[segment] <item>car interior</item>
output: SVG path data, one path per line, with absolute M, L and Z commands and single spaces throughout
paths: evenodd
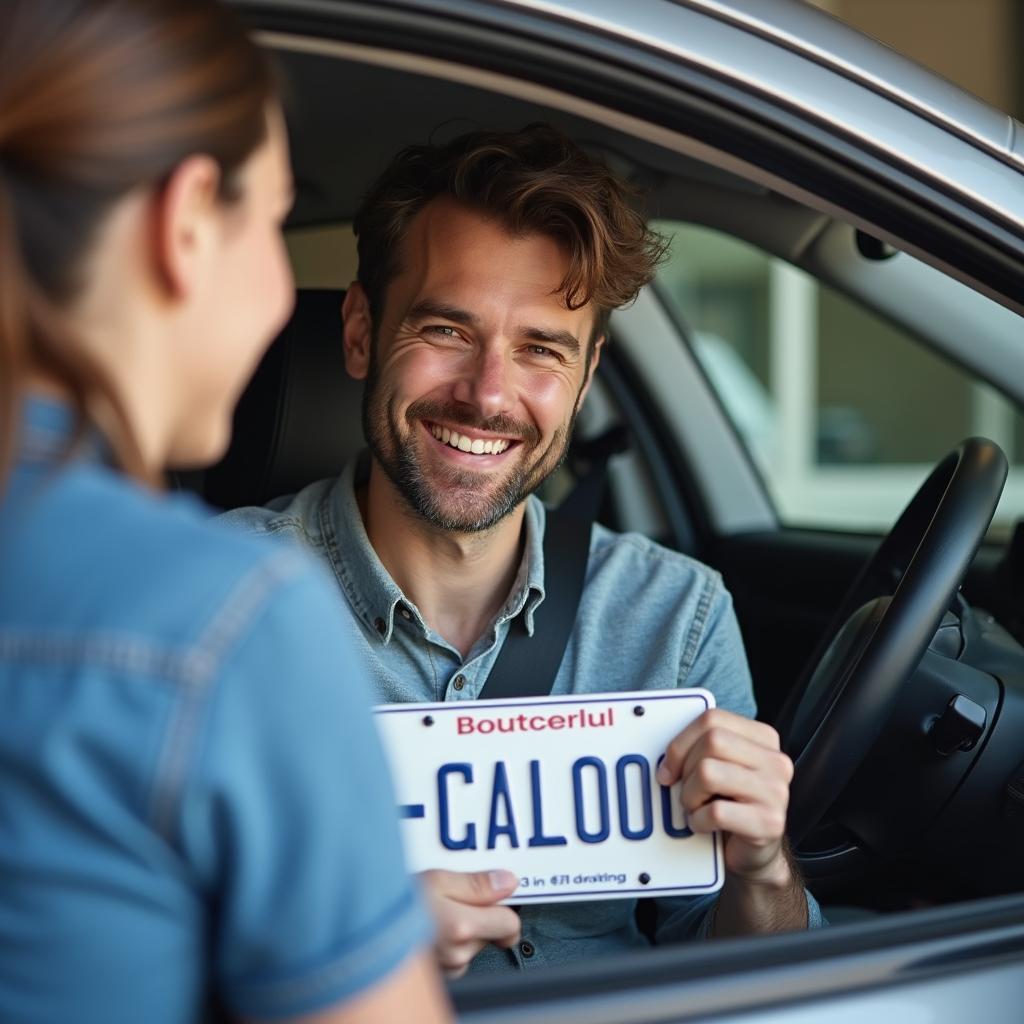
M 1019 889 L 1018 855 L 1024 848 L 1024 748 L 1013 737 L 1024 724 L 1024 617 L 1019 614 L 1024 540 L 1009 527 L 981 542 L 1003 485 L 999 456 L 985 445 L 935 453 L 938 473 L 882 548 L 879 529 L 809 528 L 780 514 L 763 474 L 699 355 L 697 331 L 657 283 L 612 318 L 611 341 L 578 422 L 576 451 L 541 496 L 557 505 L 587 466 L 587 444 L 619 425 L 628 430 L 629 448 L 612 459 L 600 520 L 616 530 L 636 530 L 718 568 L 732 593 L 750 657 L 761 718 L 787 722 L 806 741 L 822 718 L 848 712 L 853 725 L 837 731 L 832 745 L 857 749 L 857 756 L 833 752 L 814 761 L 814 799 L 827 805 L 805 816 L 800 854 L 810 888 L 826 903 L 878 914 Z M 289 86 L 288 116 L 299 197 L 287 229 L 299 288 L 295 315 L 269 351 L 239 406 L 231 449 L 219 466 L 176 479 L 220 509 L 262 503 L 337 472 L 362 446 L 359 384 L 347 378 L 342 361 L 340 305 L 355 268 L 351 218 L 367 185 L 401 147 L 478 128 L 515 129 L 534 121 L 553 122 L 644 191 L 646 211 L 659 222 L 712 230 L 798 269 L 942 358 L 964 364 L 964 337 L 972 338 L 969 373 L 997 387 L 1008 404 L 1024 401 L 1020 348 L 1020 317 L 912 252 L 897 251 L 854 218 L 770 186 L 684 141 L 638 133 L 634 126 L 507 81 L 458 73 L 410 56 L 403 66 L 331 44 L 301 45 L 267 35 Z M 960 543 L 938 573 L 922 577 L 906 630 L 921 632 L 924 602 L 943 617 L 939 632 L 922 638 L 927 653 L 899 669 L 879 647 L 878 625 L 934 521 L 936 509 L 951 491 L 960 503 L 946 510 L 941 540 Z M 839 699 L 850 668 L 867 651 L 880 658 L 857 701 Z M 878 682 L 888 668 L 912 679 L 897 695 Z M 904 415 L 912 418 L 923 396 L 908 385 Z M 904 632 L 889 638 L 890 649 L 913 646 Z

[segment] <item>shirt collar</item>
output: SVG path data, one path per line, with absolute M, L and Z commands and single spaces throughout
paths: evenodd
M 524 553 L 515 582 L 511 590 L 509 600 L 500 615 L 511 619 L 522 612 L 526 630 L 529 636 L 533 636 L 535 612 L 545 598 L 544 573 L 545 569 L 543 544 L 546 522 L 546 508 L 539 499 L 531 495 L 527 500 L 524 519 L 525 533 Z
M 430 629 L 415 604 L 405 596 L 383 565 L 369 541 L 356 496 L 356 489 L 369 477 L 369 453 L 365 451 L 346 465 L 332 493 L 333 517 L 343 553 L 337 564 L 341 582 L 353 607 L 368 628 L 380 637 L 386 647 L 394 633 L 396 612 L 417 624 L 426 636 Z M 535 610 L 544 599 L 544 569 L 543 540 L 545 524 L 545 508 L 537 498 L 529 496 L 524 519 L 526 540 L 522 558 L 508 598 L 497 617 L 499 623 L 522 613 L 527 634 L 533 635 Z
M 109 451 L 101 435 L 92 427 L 87 425 L 83 435 L 73 447 L 69 448 L 74 435 L 76 423 L 74 412 L 68 404 L 58 399 L 33 394 L 25 397 L 22 404 L 21 429 L 17 442 L 18 459 L 28 462 L 53 462 L 67 455 L 92 461 L 99 461 L 108 457 Z

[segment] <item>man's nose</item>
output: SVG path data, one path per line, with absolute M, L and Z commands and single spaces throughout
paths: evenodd
M 455 385 L 454 396 L 457 401 L 473 406 L 483 419 L 509 412 L 514 404 L 514 378 L 515 368 L 507 353 L 496 347 L 488 346 L 479 350 Z

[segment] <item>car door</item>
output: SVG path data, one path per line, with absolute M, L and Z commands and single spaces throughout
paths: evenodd
M 494 110 L 565 116 L 608 143 L 660 196 L 664 220 L 697 225 L 752 243 L 761 219 L 781 213 L 778 227 L 759 238 L 766 259 L 778 259 L 911 333 L 897 310 L 900 288 L 888 293 L 886 308 L 864 300 L 876 287 L 870 274 L 845 273 L 842 259 L 825 259 L 834 234 L 883 254 L 894 247 L 923 268 L 1018 318 L 1024 308 L 1024 159 L 1007 120 L 795 3 L 649 2 L 626 5 L 598 0 L 249 0 L 239 5 L 260 32 L 261 41 L 282 54 L 315 54 L 346 67 L 394 70 L 396 91 L 389 108 L 378 95 L 334 93 L 340 139 L 307 130 L 296 137 L 301 216 L 315 222 L 343 162 L 359 164 L 361 139 L 385 130 L 380 111 L 398 110 L 410 94 L 396 84 L 443 81 L 492 98 Z M 1024 934 L 1024 900 L 1016 896 L 884 916 L 828 932 L 640 952 L 533 976 L 468 982 L 454 993 L 464 1020 L 686 1020 L 716 1014 L 722 1020 L 814 1012 L 817 1020 L 915 1006 L 927 1019 L 952 1020 L 983 997 L 991 1019 L 1012 1019 L 1023 975 L 1017 963 Z M 737 596 L 752 653 L 762 666 L 789 661 L 766 691 L 770 704 L 783 694 L 874 541 L 871 531 L 808 530 L 799 517 L 788 518 L 759 467 L 757 452 L 743 442 L 755 409 L 731 416 L 729 388 L 760 401 L 744 369 L 690 308 L 655 288 L 617 318 L 607 374 L 609 395 L 627 409 L 650 474 L 650 492 L 661 506 L 660 538 L 702 556 L 724 571 Z M 1002 383 L 1006 397 L 1024 397 L 1024 361 L 1013 341 L 975 339 L 957 349 L 947 331 L 922 332 L 980 381 Z M 863 424 L 831 414 L 831 433 L 804 429 L 802 444 L 844 446 L 863 438 Z M 693 211 L 718 211 L 709 226 Z

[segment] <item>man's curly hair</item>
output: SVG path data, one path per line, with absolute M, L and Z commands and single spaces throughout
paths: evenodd
M 668 242 L 650 229 L 634 205 L 639 193 L 560 131 L 540 122 L 513 133 L 478 131 L 465 134 L 443 145 L 415 145 L 402 150 L 369 189 L 354 220 L 359 256 L 358 279 L 366 291 L 374 324 L 378 323 L 386 288 L 399 271 L 399 252 L 404 232 L 415 215 L 434 198 L 445 195 L 501 220 L 514 235 L 541 234 L 560 242 L 569 257 L 569 268 L 558 289 L 569 309 L 578 309 L 593 301 L 597 311 L 594 338 L 606 330 L 609 313 L 633 300 L 665 257 Z

